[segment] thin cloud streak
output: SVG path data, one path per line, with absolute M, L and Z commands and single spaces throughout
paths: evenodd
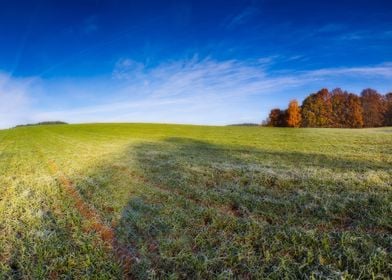
M 226 19 L 223 24 L 227 29 L 231 29 L 236 27 L 245 23 L 260 12 L 259 7 L 256 6 L 251 4 L 243 9 L 237 14 Z
M 321 77 L 332 76 L 343 75 L 350 76 L 354 75 L 371 77 L 372 76 L 388 78 L 392 78 L 392 64 L 386 63 L 387 64 L 371 67 L 363 67 L 341 68 L 335 68 L 323 69 L 305 72 L 305 76 Z

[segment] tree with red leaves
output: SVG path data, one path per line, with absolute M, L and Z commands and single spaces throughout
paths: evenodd
M 287 114 L 286 110 L 280 110 L 279 108 L 275 108 L 273 109 L 272 109 L 269 115 L 268 122 L 268 126 L 278 127 L 282 127 L 286 126 L 286 114 Z
M 379 127 L 384 125 L 384 117 L 386 104 L 384 97 L 375 90 L 369 88 L 361 91 L 361 100 L 363 111 L 363 121 L 365 127 Z
M 392 126 L 392 92 L 391 92 L 385 95 L 385 97 L 386 106 L 385 110 L 384 121 L 384 125 L 388 126 Z

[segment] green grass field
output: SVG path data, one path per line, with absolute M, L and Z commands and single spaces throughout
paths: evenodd
M 104 279 L 123 278 L 216 279 L 239 278 L 243 279 L 282 278 L 388 279 L 392 274 L 392 128 L 366 129 L 301 129 L 242 127 L 214 127 L 146 124 L 92 124 L 27 127 L 0 131 L 0 279 Z

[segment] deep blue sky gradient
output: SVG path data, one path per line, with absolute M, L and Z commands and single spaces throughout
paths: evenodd
M 34 1 L 0 0 L 0 72 L 5 78 L 0 86 L 0 101 L 13 102 L 12 92 L 17 92 L 16 105 L 22 99 L 27 113 L 16 114 L 1 126 L 42 118 L 60 117 L 73 122 L 114 120 L 133 121 L 160 121 L 220 124 L 240 121 L 257 121 L 265 117 L 271 107 L 286 104 L 290 98 L 301 98 L 323 86 L 348 88 L 351 92 L 371 85 L 383 92 L 392 91 L 392 1 L 383 0 L 329 1 L 291 1 L 275 0 L 253 1 L 168 1 L 40 0 Z M 232 79 L 246 73 L 251 73 L 251 80 L 262 79 L 275 84 L 266 87 L 255 85 L 254 90 L 239 97 L 242 91 L 247 91 L 247 79 L 240 79 L 231 88 L 238 90 L 225 97 L 225 88 L 218 85 L 227 78 Z M 109 112 L 110 102 L 130 104 L 122 112 L 123 119 Z M 172 94 L 167 81 L 175 77 L 184 81 L 180 86 L 183 90 Z M 299 84 L 279 90 L 279 78 L 284 82 L 287 77 L 304 81 Z M 203 105 L 203 100 L 216 102 L 213 113 L 201 119 L 196 117 L 212 111 Z M 188 112 L 175 102 L 187 98 L 184 102 L 193 106 Z M 96 114 L 96 107 L 109 106 L 104 116 Z M 159 110 L 143 106 L 148 101 L 157 103 Z M 191 93 L 194 76 L 199 90 Z M 125 113 L 127 109 L 139 112 L 131 115 Z M 197 96 L 208 91 L 206 99 Z M 209 78 L 214 74 L 219 75 L 215 80 Z M 250 112 L 258 112 L 256 116 L 251 116 Z M 83 113 L 74 111 L 78 107 Z

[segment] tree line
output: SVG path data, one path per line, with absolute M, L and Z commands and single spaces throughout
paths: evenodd
M 40 122 L 36 123 L 26 124 L 16 125 L 15 128 L 20 127 L 36 126 L 43 125 L 55 125 L 64 124 L 68 124 L 68 123 L 61 121 L 43 121 L 45 122 Z
M 350 93 L 339 88 L 330 91 L 324 88 L 316 93 L 311 94 L 304 99 L 300 107 L 297 100 L 290 101 L 287 109 L 283 110 L 277 108 L 271 109 L 268 119 L 263 123 L 268 126 L 281 127 L 316 127 L 339 128 L 356 128 L 369 127 L 392 126 L 392 92 L 384 95 L 380 94 L 376 90 L 368 88 L 363 90 L 359 96 L 353 93 Z

